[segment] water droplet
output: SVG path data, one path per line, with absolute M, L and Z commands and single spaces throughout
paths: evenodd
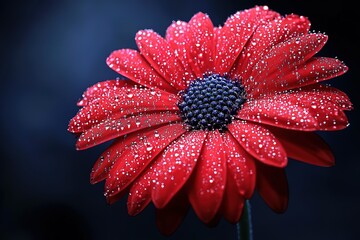
M 157 138 L 160 136 L 158 132 L 158 131 L 155 130 L 154 132 L 154 136 Z
M 135 123 L 137 127 L 139 127 L 141 123 L 140 120 L 137 119 Z

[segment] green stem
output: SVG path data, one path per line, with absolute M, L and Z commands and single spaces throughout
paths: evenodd
M 251 217 L 251 208 L 249 200 L 246 200 L 244 207 L 242 216 L 240 220 L 237 224 L 237 230 L 238 240 L 253 240 L 252 220 Z

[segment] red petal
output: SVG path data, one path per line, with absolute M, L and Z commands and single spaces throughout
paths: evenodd
M 234 182 L 236 187 L 237 192 L 242 196 L 248 199 L 252 196 L 255 186 L 256 176 L 255 171 L 256 171 L 253 157 L 250 155 L 243 149 L 229 132 L 226 132 L 223 138 L 226 148 L 227 170 L 227 178 Z
M 166 91 L 171 92 L 176 92 L 174 88 L 169 85 L 168 82 L 163 79 L 147 62 L 140 54 L 138 51 L 130 49 L 121 49 L 112 52 L 106 61 L 109 67 L 120 74 L 130 79 L 135 82 L 150 88 L 155 88 Z
M 203 13 L 198 13 L 192 17 L 188 24 L 188 33 L 184 37 L 186 38 L 182 41 L 186 41 L 186 48 L 189 52 L 188 53 L 190 64 L 197 77 L 203 77 L 203 73 L 212 72 L 214 69 L 214 45 L 213 41 L 214 37 L 213 28 L 214 28 L 209 16 Z
M 157 208 L 164 208 L 173 198 L 176 193 L 181 189 L 187 178 L 179 179 L 178 172 L 182 170 L 185 175 L 191 173 L 192 169 L 191 165 L 195 165 L 197 158 L 201 151 L 202 144 L 206 136 L 206 132 L 200 131 L 191 131 L 193 132 L 186 133 L 172 143 L 164 150 L 163 154 L 158 156 L 149 166 L 146 172 L 136 179 L 131 188 L 128 201 L 128 210 L 130 215 L 135 215 L 142 211 L 148 204 L 151 200 L 151 195 L 155 196 L 153 201 Z M 184 158 L 185 150 L 188 152 L 188 160 L 191 158 L 195 158 L 195 162 L 188 161 L 188 165 L 178 165 L 181 163 L 181 159 Z M 173 167 L 170 167 L 171 161 L 169 154 L 176 158 L 176 161 Z M 182 167 L 191 167 L 187 171 L 184 169 L 177 170 Z M 172 187 L 173 181 L 181 182 L 179 184 L 175 183 Z M 170 180 L 170 185 L 163 183 Z M 162 178 L 162 182 L 158 180 Z M 188 147 L 190 149 L 184 149 Z
M 91 101 L 91 103 L 80 109 L 74 118 L 70 121 L 68 129 L 70 132 L 79 133 L 91 128 L 105 119 L 111 117 L 115 114 L 119 117 L 136 113 L 157 110 L 179 110 L 176 105 L 178 101 L 178 96 L 161 91 L 139 88 L 138 84 L 130 87 L 125 86 L 120 88 L 113 88 L 103 91 L 102 95 L 97 97 Z
M 205 223 L 207 227 L 212 228 L 216 227 L 219 223 L 221 219 L 222 215 L 221 217 L 221 213 L 219 210 L 216 214 L 209 222 Z
M 311 86 L 283 93 L 270 96 L 247 102 L 239 112 L 237 117 L 244 119 L 288 129 L 308 131 L 323 130 L 337 130 L 342 129 L 348 126 L 348 122 L 343 110 L 351 107 L 351 103 L 343 92 L 318 85 L 311 85 Z
M 264 93 L 275 89 L 269 89 L 267 85 L 268 83 L 278 78 L 279 74 L 284 74 L 301 65 L 309 59 L 321 49 L 325 44 L 327 40 L 327 36 L 322 34 L 307 34 L 302 36 L 292 38 L 275 46 L 261 59 L 256 63 L 249 78 L 245 78 L 243 83 L 250 98 L 255 98 Z
M 185 72 L 181 63 L 175 56 L 174 52 L 171 46 L 159 35 L 151 30 L 145 30 L 143 31 L 139 31 L 136 35 L 136 42 L 141 53 L 146 59 L 167 82 L 172 86 L 178 90 L 184 90 L 186 87 L 185 76 Z
M 97 83 L 90 87 L 83 93 L 82 98 L 80 101 L 78 101 L 77 105 L 81 107 L 87 105 L 94 100 L 95 100 L 107 93 L 115 90 L 119 88 L 129 88 L 134 87 L 134 83 L 132 81 L 124 80 L 108 80 Z
M 318 123 L 318 130 L 339 130 L 344 128 L 348 126 L 348 120 L 341 107 L 339 107 L 339 103 L 336 99 L 342 98 L 343 96 L 341 92 L 332 91 L 330 92 L 328 91 L 320 85 L 313 85 L 306 88 L 301 88 L 293 91 L 289 100 L 293 104 L 297 104 L 305 108 L 308 108 L 310 113 L 314 116 Z
M 344 63 L 334 58 L 317 57 L 313 57 L 303 64 L 294 68 L 287 72 L 279 73 L 267 84 L 267 89 L 276 89 L 277 91 L 281 91 L 295 88 L 316 83 L 333 78 L 341 75 L 348 71 L 348 67 Z
M 249 9 L 244 11 L 240 11 L 233 15 L 228 18 L 221 30 L 220 37 L 217 38 L 216 53 L 215 71 L 220 74 L 229 73 L 230 69 L 245 45 L 258 26 L 266 22 L 279 15 L 278 13 L 269 10 L 267 6 L 262 6 Z
M 116 162 L 111 169 L 105 184 L 105 196 L 112 196 L 124 190 L 143 170 L 147 168 L 149 163 L 165 148 L 174 140 L 183 134 L 186 130 L 182 124 L 173 124 L 161 127 L 148 132 L 146 135 L 139 136 L 137 140 L 133 141 L 133 144 L 122 154 L 121 159 Z
M 224 218 L 228 221 L 233 224 L 237 223 L 240 219 L 242 214 L 245 198 L 238 193 L 238 188 L 233 179 L 228 177 L 227 180 L 226 185 L 223 202 L 222 201 L 221 211 L 223 212 Z
M 302 99 L 300 99 L 305 106 L 309 106 L 311 112 L 315 117 L 319 124 L 319 130 L 339 130 L 345 128 L 349 125 L 346 115 L 343 111 L 352 109 L 352 104 L 346 95 L 346 94 L 337 89 L 326 86 L 320 85 L 311 85 L 311 86 L 300 88 L 299 95 L 301 92 Z
M 142 129 L 177 121 L 181 120 L 180 116 L 175 112 L 154 112 L 152 113 L 142 113 L 128 117 L 122 117 L 115 114 L 109 118 L 103 121 L 99 124 L 86 131 L 81 134 L 76 144 L 76 149 L 81 150 L 86 149 L 129 133 L 137 131 Z
M 214 218 L 218 211 L 222 201 L 226 180 L 226 162 L 223 142 L 220 133 L 216 130 L 208 133 L 201 155 L 194 173 L 193 174 L 194 178 L 189 192 L 189 200 L 199 218 L 205 223 L 209 223 Z
M 249 122 L 236 120 L 231 124 L 228 125 L 228 128 L 231 133 L 244 149 L 254 157 L 265 164 L 274 166 L 279 167 L 285 167 L 287 164 L 287 158 L 286 153 L 281 144 L 270 131 L 263 127 Z
M 158 228 L 160 232 L 166 236 L 168 236 L 172 234 L 179 226 L 181 224 L 187 213 L 189 208 L 189 203 L 187 197 L 187 196 L 184 192 L 180 192 L 182 193 L 177 194 L 172 200 L 165 208 L 161 209 L 156 209 L 156 223 Z
M 185 71 L 185 80 L 191 80 L 196 79 L 196 77 L 192 70 L 190 63 L 190 62 L 187 49 L 188 47 L 188 41 L 184 41 L 184 39 L 188 39 L 189 37 L 189 30 L 187 26 L 188 25 L 186 22 L 180 21 L 176 21 L 171 24 L 168 28 L 166 32 L 166 39 L 171 47 L 174 49 L 175 56 L 180 60 L 182 64 Z
M 335 163 L 334 157 L 329 146 L 321 137 L 314 133 L 310 132 L 297 131 L 287 130 L 276 128 L 270 128 L 270 130 L 279 140 L 283 146 L 287 153 L 288 157 L 307 163 L 319 166 L 333 166 Z
M 312 91 L 322 96 L 322 98 L 326 99 L 331 102 L 335 103 L 340 110 L 349 110 L 353 109 L 353 108 L 352 104 L 348 96 L 343 92 L 336 88 L 332 87 L 328 85 L 323 85 L 317 84 L 319 85 L 313 85 L 301 88 L 302 90 L 311 91 Z
M 337 59 L 332 58 L 318 57 L 313 57 L 306 62 L 300 65 L 294 65 L 286 71 L 280 71 L 271 77 L 265 82 L 263 82 L 258 86 L 259 90 L 258 92 L 262 94 L 278 92 L 303 86 L 309 85 L 326 80 L 336 77 L 343 74 L 348 70 L 347 66 Z
M 152 129 L 146 128 L 120 137 L 113 142 L 101 155 L 95 163 L 92 169 L 90 177 L 90 181 L 93 185 L 105 179 L 107 176 L 111 168 L 114 164 L 121 156 L 125 150 L 129 148 L 132 144 L 138 137 L 146 134 L 147 132 L 152 131 Z
M 221 39 L 219 38 L 223 38 L 222 34 L 221 36 L 222 31 L 222 27 L 220 26 L 218 27 L 214 27 L 213 32 L 214 36 L 213 41 L 214 46 L 217 46 L 218 42 Z M 215 68 L 217 67 L 216 65 Z M 216 49 L 215 51 L 217 51 Z M 214 53 L 216 54 L 216 52 Z M 216 57 L 218 56 L 214 56 Z M 216 59 L 215 60 L 216 62 Z
M 347 118 L 344 112 L 337 108 L 337 105 L 331 102 L 329 102 L 322 105 L 317 105 L 317 109 L 312 109 L 311 114 L 315 115 L 315 117 L 318 122 L 318 130 L 327 131 L 341 130 L 349 126 L 349 123 Z M 312 106 L 316 106 L 316 104 Z
M 267 98 L 262 98 L 251 101 L 246 102 L 243 107 L 238 113 L 237 117 L 241 119 L 248 120 L 256 122 L 275 126 L 288 129 L 313 131 L 318 129 L 318 122 L 310 113 L 309 109 L 304 107 L 300 105 L 300 106 L 289 101 L 291 97 L 286 93 Z
M 156 167 L 157 171 L 156 176 L 156 184 L 152 193 L 152 197 L 154 204 L 157 208 L 163 208 L 183 186 L 187 181 L 192 173 L 196 163 L 197 162 L 205 139 L 207 134 L 205 131 L 191 131 L 172 143 L 157 160 L 158 163 Z
M 151 167 L 150 166 L 148 171 L 147 171 L 135 180 L 133 184 L 131 186 L 127 202 L 128 212 L 129 215 L 134 216 L 140 213 L 151 201 L 151 192 L 153 184 L 152 181 L 153 172 Z
M 113 204 L 119 200 L 126 195 L 129 189 L 129 185 L 127 188 L 123 190 L 123 191 L 111 196 L 108 196 L 106 199 L 107 203 L 111 205 L 112 204 Z
M 280 213 L 285 212 L 287 208 L 288 204 L 288 186 L 286 174 L 284 169 L 269 166 L 256 162 L 257 170 L 257 189 L 267 205 L 274 211 Z
M 78 101 L 78 105 L 84 105 L 84 107 L 80 109 L 76 116 L 72 119 L 69 124 L 68 131 L 73 133 L 77 133 L 81 132 L 102 120 L 105 116 L 109 114 L 117 107 L 113 105 L 117 103 L 119 96 L 122 101 L 126 95 L 126 93 L 131 92 L 133 88 L 138 88 L 138 85 L 135 86 L 131 81 L 123 80 L 119 81 L 115 80 L 100 82 L 90 87 L 85 91 L 83 95 L 83 100 Z
M 258 62 L 262 57 L 265 54 L 274 46 L 279 43 L 285 41 L 290 38 L 298 35 L 307 33 L 310 27 L 310 23 L 307 18 L 301 16 L 293 15 L 289 15 L 285 17 L 279 17 L 265 24 L 260 25 L 253 34 L 247 43 L 238 60 L 234 67 L 232 75 L 234 77 L 245 79 L 248 79 L 254 64 Z

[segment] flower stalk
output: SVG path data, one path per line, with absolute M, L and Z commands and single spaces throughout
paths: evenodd
M 237 224 L 237 240 L 253 240 L 252 217 L 251 219 L 251 208 L 249 200 L 246 200 L 243 211 L 244 211 L 240 220 Z

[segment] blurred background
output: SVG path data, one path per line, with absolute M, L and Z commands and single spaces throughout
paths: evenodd
M 329 35 L 329 40 L 321 52 L 322 56 L 337 57 L 345 62 L 350 68 L 348 73 L 329 82 L 347 93 L 355 106 L 355 110 L 347 113 L 351 125 L 343 131 L 320 133 L 333 149 L 336 159 L 336 167 L 323 168 L 290 161 L 287 170 L 290 189 L 289 211 L 281 215 L 271 211 L 256 193 L 251 201 L 253 216 L 254 240 L 340 239 L 356 240 L 360 234 L 359 222 L 360 206 L 360 164 L 358 151 L 359 119 L 358 107 L 360 103 L 358 90 L 359 70 L 359 43 L 358 9 L 348 1 L 302 1 L 298 0 L 258 1 L 191 0 L 175 1 L 159 0 L 155 1 L 135 0 L 130 1 L 52 0 L 14 1 L 0 2 L 0 76 L 1 134 L 0 201 L 0 239 L 12 240 L 63 239 L 105 240 L 112 239 L 236 239 L 236 227 L 222 220 L 216 228 L 208 228 L 198 220 L 191 210 L 176 234 L 166 238 L 159 233 L 155 225 L 154 207 L 150 206 L 142 213 L 135 217 L 128 216 L 126 208 L 126 197 L 112 205 L 107 205 L 103 193 L 103 182 L 93 186 L 89 182 L 89 176 L 92 165 L 104 149 L 104 145 L 83 151 L 75 151 L 75 137 L 67 131 L 68 122 L 77 112 L 76 102 L 87 87 L 99 81 L 113 79 L 118 75 L 107 67 L 105 60 L 111 51 L 122 48 L 136 48 L 134 37 L 139 29 L 152 28 L 163 36 L 168 25 L 174 20 L 188 21 L 198 11 L 208 12 L 215 26 L 223 24 L 227 17 L 239 10 L 265 4 L 282 14 L 294 13 L 307 16 L 312 23 L 312 29 Z

